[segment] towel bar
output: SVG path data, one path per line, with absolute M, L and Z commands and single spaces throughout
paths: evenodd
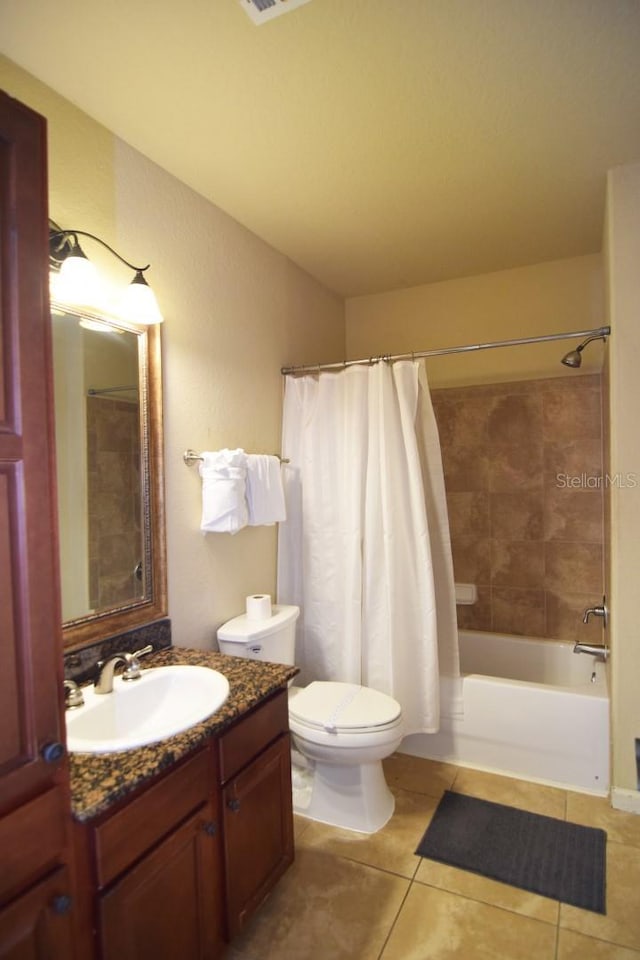
M 187 449 L 183 455 L 183 459 L 184 463 L 188 466 L 192 466 L 195 462 L 203 461 L 203 456 L 192 449 Z M 290 460 L 277 456 L 281 463 L 289 463 Z

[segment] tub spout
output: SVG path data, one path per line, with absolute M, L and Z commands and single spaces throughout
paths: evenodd
M 573 653 L 586 653 L 595 657 L 602 662 L 606 662 L 609 656 L 610 651 L 608 646 L 603 644 L 591 644 L 579 642 L 576 642 L 573 649 Z

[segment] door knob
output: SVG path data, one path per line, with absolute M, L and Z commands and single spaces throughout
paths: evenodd
M 41 750 L 41 754 L 45 762 L 51 764 L 56 763 L 64 757 L 65 753 L 65 747 L 61 742 L 53 741 L 45 744 Z
M 62 895 L 55 895 L 51 901 L 51 908 L 55 914 L 60 915 L 66 914 L 71 910 L 72 900 L 70 896 L 62 894 Z

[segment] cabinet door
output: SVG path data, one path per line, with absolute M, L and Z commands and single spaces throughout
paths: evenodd
M 50 325 L 48 298 L 48 237 L 46 167 L 46 125 L 43 118 L 0 91 L 0 639 L 0 767 L 2 771 L 0 814 L 50 782 L 62 758 L 63 724 L 61 707 L 62 655 L 54 491 Z
M 254 910 L 293 860 L 293 831 L 289 734 L 277 740 L 223 788 L 223 835 L 224 839 L 227 916 L 227 933 L 230 939 L 240 931 Z
M 70 887 L 67 870 L 63 867 L 21 896 L 9 906 L 0 911 L 0 960 L 59 960 L 74 957 Z
M 208 806 L 189 819 L 132 869 L 108 892 L 101 897 L 99 907 L 100 936 L 103 960 L 208 960 L 221 956 L 223 947 L 222 935 L 220 864 L 217 830 L 211 816 L 211 810 Z

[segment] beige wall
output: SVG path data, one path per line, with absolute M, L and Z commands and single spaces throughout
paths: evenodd
M 247 528 L 235 536 L 199 533 L 200 481 L 197 471 L 182 464 L 182 450 L 241 446 L 251 452 L 279 452 L 283 364 L 344 356 L 344 303 L 254 235 L 3 57 L 0 61 L 1 88 L 48 117 L 49 134 L 50 214 L 61 226 L 85 229 L 100 236 L 133 262 L 153 262 L 148 275 L 164 312 L 163 363 L 169 602 L 175 644 L 210 648 L 218 624 L 243 610 L 245 596 L 255 591 L 275 593 L 276 527 Z
M 246 595 L 256 592 L 275 594 L 276 533 L 274 527 L 246 528 L 234 536 L 199 533 L 201 482 L 195 467 L 186 468 L 181 457 L 186 448 L 213 450 L 223 447 L 241 447 L 250 452 L 279 453 L 283 386 L 280 368 L 290 362 L 310 362 L 321 356 L 340 357 L 344 350 L 344 303 L 254 235 L 121 141 L 116 148 L 118 241 L 128 248 L 144 250 L 153 267 L 149 274 L 166 316 L 163 330 L 165 469 L 169 571 L 169 605 L 176 645 L 204 645 L 210 642 L 215 628 L 230 617 L 244 611 Z
M 601 256 L 590 255 L 400 290 L 379 295 L 351 298 L 346 301 L 347 337 L 347 357 L 352 359 L 390 353 L 399 353 L 588 329 L 600 326 L 605 322 Z M 432 387 L 566 375 L 567 369 L 558 362 L 572 343 L 553 343 L 498 349 L 428 359 L 428 376 Z M 600 371 L 603 345 L 592 343 L 584 357 L 583 372 Z
M 48 124 L 49 215 L 60 227 L 85 229 L 106 239 L 114 236 L 114 198 L 113 159 L 115 139 L 109 131 L 6 58 L 0 54 L 0 87 L 10 95 L 21 101 L 47 118 Z
M 610 320 L 614 334 L 611 339 L 608 372 L 610 415 L 609 473 L 613 477 L 632 478 L 632 485 L 611 485 L 608 492 L 609 524 L 611 532 L 610 558 L 607 567 L 607 594 L 611 611 L 610 633 L 611 639 L 612 712 L 614 751 L 613 784 L 615 805 L 628 805 L 640 813 L 635 760 L 635 738 L 640 737 L 640 624 L 637 601 L 640 572 L 640 485 L 640 431 L 639 427 L 640 393 L 640 164 L 610 170 L 608 184 L 605 251 L 607 263 Z

